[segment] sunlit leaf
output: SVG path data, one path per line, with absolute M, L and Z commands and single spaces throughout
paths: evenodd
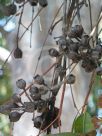
M 81 133 L 84 134 L 82 133 L 87 133 L 95 129 L 94 128 L 94 127 L 91 120 L 92 120 L 91 115 L 90 117 L 89 113 L 85 112 L 87 113 L 85 113 L 81 115 L 74 121 L 73 126 L 75 133 Z

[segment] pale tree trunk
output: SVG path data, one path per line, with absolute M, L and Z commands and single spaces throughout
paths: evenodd
M 40 15 L 40 19 L 42 26 L 42 31 L 40 32 L 38 17 L 36 20 L 33 26 L 32 44 L 32 48 L 29 47 L 29 32 L 27 32 L 21 41 L 20 40 L 19 46 L 22 50 L 24 54 L 23 55 L 23 59 L 21 60 L 16 60 L 12 55 L 12 61 L 11 65 L 12 71 L 12 82 L 14 87 L 14 91 L 18 92 L 19 91 L 16 86 L 16 80 L 20 78 L 21 78 L 25 79 L 27 83 L 31 82 L 33 78 L 34 70 L 36 66 L 38 56 L 41 49 L 42 44 L 44 40 L 50 25 L 56 12 L 58 8 L 61 3 L 62 2 L 58 0 L 54 1 L 55 0 L 49 0 L 49 4 L 47 8 L 44 9 Z M 76 81 L 74 89 L 73 87 L 73 92 L 76 104 L 79 109 L 83 104 L 89 86 L 90 76 L 91 74 L 84 72 L 84 70 L 78 65 L 76 69 L 75 68 L 75 73 L 77 78 Z M 76 109 L 74 107 L 70 90 L 69 86 L 67 86 L 67 87 L 64 100 L 62 118 L 62 131 L 67 131 L 67 132 L 71 130 L 71 126 L 76 113 Z M 32 116 L 32 114 L 24 114 L 20 120 L 16 124 L 15 122 L 13 134 L 15 136 L 32 136 L 30 135 L 36 136 L 38 132 L 38 130 L 33 127 Z M 46 54 L 44 58 L 41 58 L 41 64 L 40 64 L 37 72 L 42 73 L 43 70 L 47 69 L 47 68 L 52 61 L 48 55 L 47 54 L 47 49 L 55 45 L 55 41 L 49 36 L 45 46 L 44 51 Z M 81 16 L 82 24 L 85 30 L 85 32 L 89 34 L 91 30 L 90 28 L 90 24 L 89 13 L 88 7 L 83 6 L 81 10 Z M 91 0 L 92 16 L 92 20 L 93 26 L 96 24 L 99 14 L 101 8 L 101 4 L 100 0 Z M 15 47 L 16 43 L 16 30 L 12 32 L 7 36 L 7 43 L 11 50 Z M 24 16 L 23 21 L 25 26 L 29 25 L 31 15 L 30 10 L 31 12 L 30 7 L 26 7 Z M 54 30 L 54 36 L 60 36 L 62 32 L 61 31 L 61 25 L 58 25 L 56 30 Z M 56 105 L 59 105 L 61 93 L 61 90 L 58 95 Z M 78 20 L 77 19 L 73 22 L 78 25 Z M 46 60 L 47 62 L 49 59 L 49 63 L 46 64 Z M 59 15 L 62 15 L 61 11 Z M 43 66 L 43 63 L 47 65 Z M 23 30 L 22 28 L 21 33 Z

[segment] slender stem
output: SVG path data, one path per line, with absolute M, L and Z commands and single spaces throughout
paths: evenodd
M 71 93 L 74 106 L 78 113 L 80 114 L 77 106 L 75 102 L 75 101 L 72 88 L 71 83 L 70 85 Z
M 13 48 L 12 50 L 6 59 L 2 66 L 3 69 L 5 65 L 8 61 L 10 57 L 14 50 Z
M 51 24 L 46 36 L 41 49 L 40 54 L 38 58 L 37 64 L 35 70 L 34 75 L 35 75 L 39 64 L 39 60 L 40 61 L 43 50 L 44 47 L 50 32 L 50 30 L 57 16 L 63 5 L 63 3 L 62 3 L 55 16 Z
M 43 8 L 41 8 L 37 13 L 33 19 L 32 20 L 32 21 L 27 28 L 23 33 L 19 39 L 20 41 L 24 35 L 28 30 L 33 23 L 34 21 L 40 13 L 41 12 Z
M 24 9 L 24 5 L 23 5 L 20 16 L 18 25 L 17 38 L 17 49 L 18 47 L 19 37 L 20 27 L 23 14 Z M 25 4 L 25 1 L 24 2 Z
M 91 92 L 93 84 L 95 79 L 95 74 L 96 76 L 95 70 L 92 74 L 89 86 L 89 89 L 85 99 L 83 109 L 82 107 L 82 112 L 80 113 L 83 113 L 87 104 L 89 96 Z
M 30 39 L 30 49 L 32 45 L 31 46 L 32 42 L 32 35 L 33 23 L 31 26 Z M 34 13 L 34 7 L 32 7 L 32 19 L 33 21 Z

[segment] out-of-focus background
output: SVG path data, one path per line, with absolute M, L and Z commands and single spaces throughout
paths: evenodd
M 45 8 L 37 18 L 35 21 L 33 25 L 32 42 L 32 46 L 30 49 L 30 32 L 27 32 L 19 43 L 19 47 L 22 49 L 23 53 L 23 58 L 19 60 L 16 60 L 12 54 L 5 66 L 4 64 L 3 70 L 0 71 L 0 104 L 2 104 L 8 100 L 9 100 L 13 93 L 19 91 L 16 86 L 16 80 L 20 78 L 21 78 L 25 79 L 27 83 L 31 83 L 39 54 L 42 44 L 43 43 L 50 25 L 57 11 L 63 0 L 48 0 L 48 7 Z M 18 17 L 13 16 L 7 24 L 6 25 L 6 21 L 11 17 L 6 17 L 1 14 L 0 15 L 0 64 L 1 68 L 9 54 L 16 45 L 17 44 L 17 40 L 16 39 L 17 35 Z M 73 89 L 73 93 L 75 98 L 76 104 L 77 104 L 79 108 L 83 105 L 84 99 L 87 92 L 88 85 L 90 80 L 90 75 L 86 73 L 81 69 L 78 67 L 76 71 L 75 71 L 78 78 L 75 88 Z M 64 104 L 63 107 L 62 122 L 63 128 L 62 126 L 62 131 L 69 131 L 71 130 L 71 126 L 76 113 L 73 103 L 70 90 L 69 91 L 69 86 L 67 86 L 67 90 L 65 96 Z M 35 136 L 38 132 L 38 130 L 33 128 L 32 118 L 32 114 L 25 114 L 19 122 L 15 123 L 14 128 L 13 135 L 16 136 L 31 136 L 31 135 Z M 47 51 L 51 46 L 56 47 L 55 41 L 54 41 L 53 37 L 59 36 L 60 36 L 62 32 L 61 27 L 62 23 L 60 23 L 56 28 L 53 33 L 53 36 L 49 36 L 45 46 L 42 59 L 40 61 L 39 67 L 37 70 L 37 72 L 41 73 L 52 63 L 53 59 L 52 59 L 48 56 Z M 8 117 L 0 114 L 0 136 L 9 136 L 12 130 L 12 124 L 10 124 Z M 92 0 L 91 2 L 92 8 L 92 12 L 93 26 L 96 24 L 99 13 L 101 7 L 100 0 Z M 87 33 L 91 32 L 90 31 L 89 19 L 89 12 L 85 6 L 82 10 L 81 14 L 83 25 Z M 27 3 L 24 10 L 24 14 L 22 19 L 23 23 L 26 27 L 30 24 L 32 15 L 31 16 L 32 12 L 31 6 Z M 94 93 L 95 94 L 90 96 L 89 109 L 88 109 L 93 115 L 96 111 L 94 110 L 96 110 L 95 99 L 97 95 L 98 94 Z M 102 92 L 101 88 L 102 89 L 100 84 L 98 84 L 98 80 L 96 77 L 96 83 L 94 87 L 94 91 L 95 91 L 100 88 L 100 92 Z M 11 0 L 0 0 L 0 4 L 7 4 L 11 2 Z M 60 94 L 59 92 L 58 99 L 55 105 L 59 105 L 60 98 Z M 38 10 L 38 6 L 34 8 L 34 13 L 36 14 Z M 62 9 L 58 16 L 58 20 L 62 15 Z M 21 26 L 20 32 L 22 33 L 25 29 Z M 47 77 L 50 81 L 50 72 L 47 76 Z M 100 29 L 101 27 L 101 22 L 99 27 Z M 82 81 L 82 83 L 79 82 Z

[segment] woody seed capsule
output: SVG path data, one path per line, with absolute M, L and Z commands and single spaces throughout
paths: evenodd
M 25 89 L 26 85 L 26 84 L 25 80 L 21 79 L 20 79 L 17 81 L 16 82 L 17 87 L 21 89 Z
M 74 84 L 75 82 L 75 76 L 73 74 L 69 74 L 66 78 L 66 83 L 69 84 Z

